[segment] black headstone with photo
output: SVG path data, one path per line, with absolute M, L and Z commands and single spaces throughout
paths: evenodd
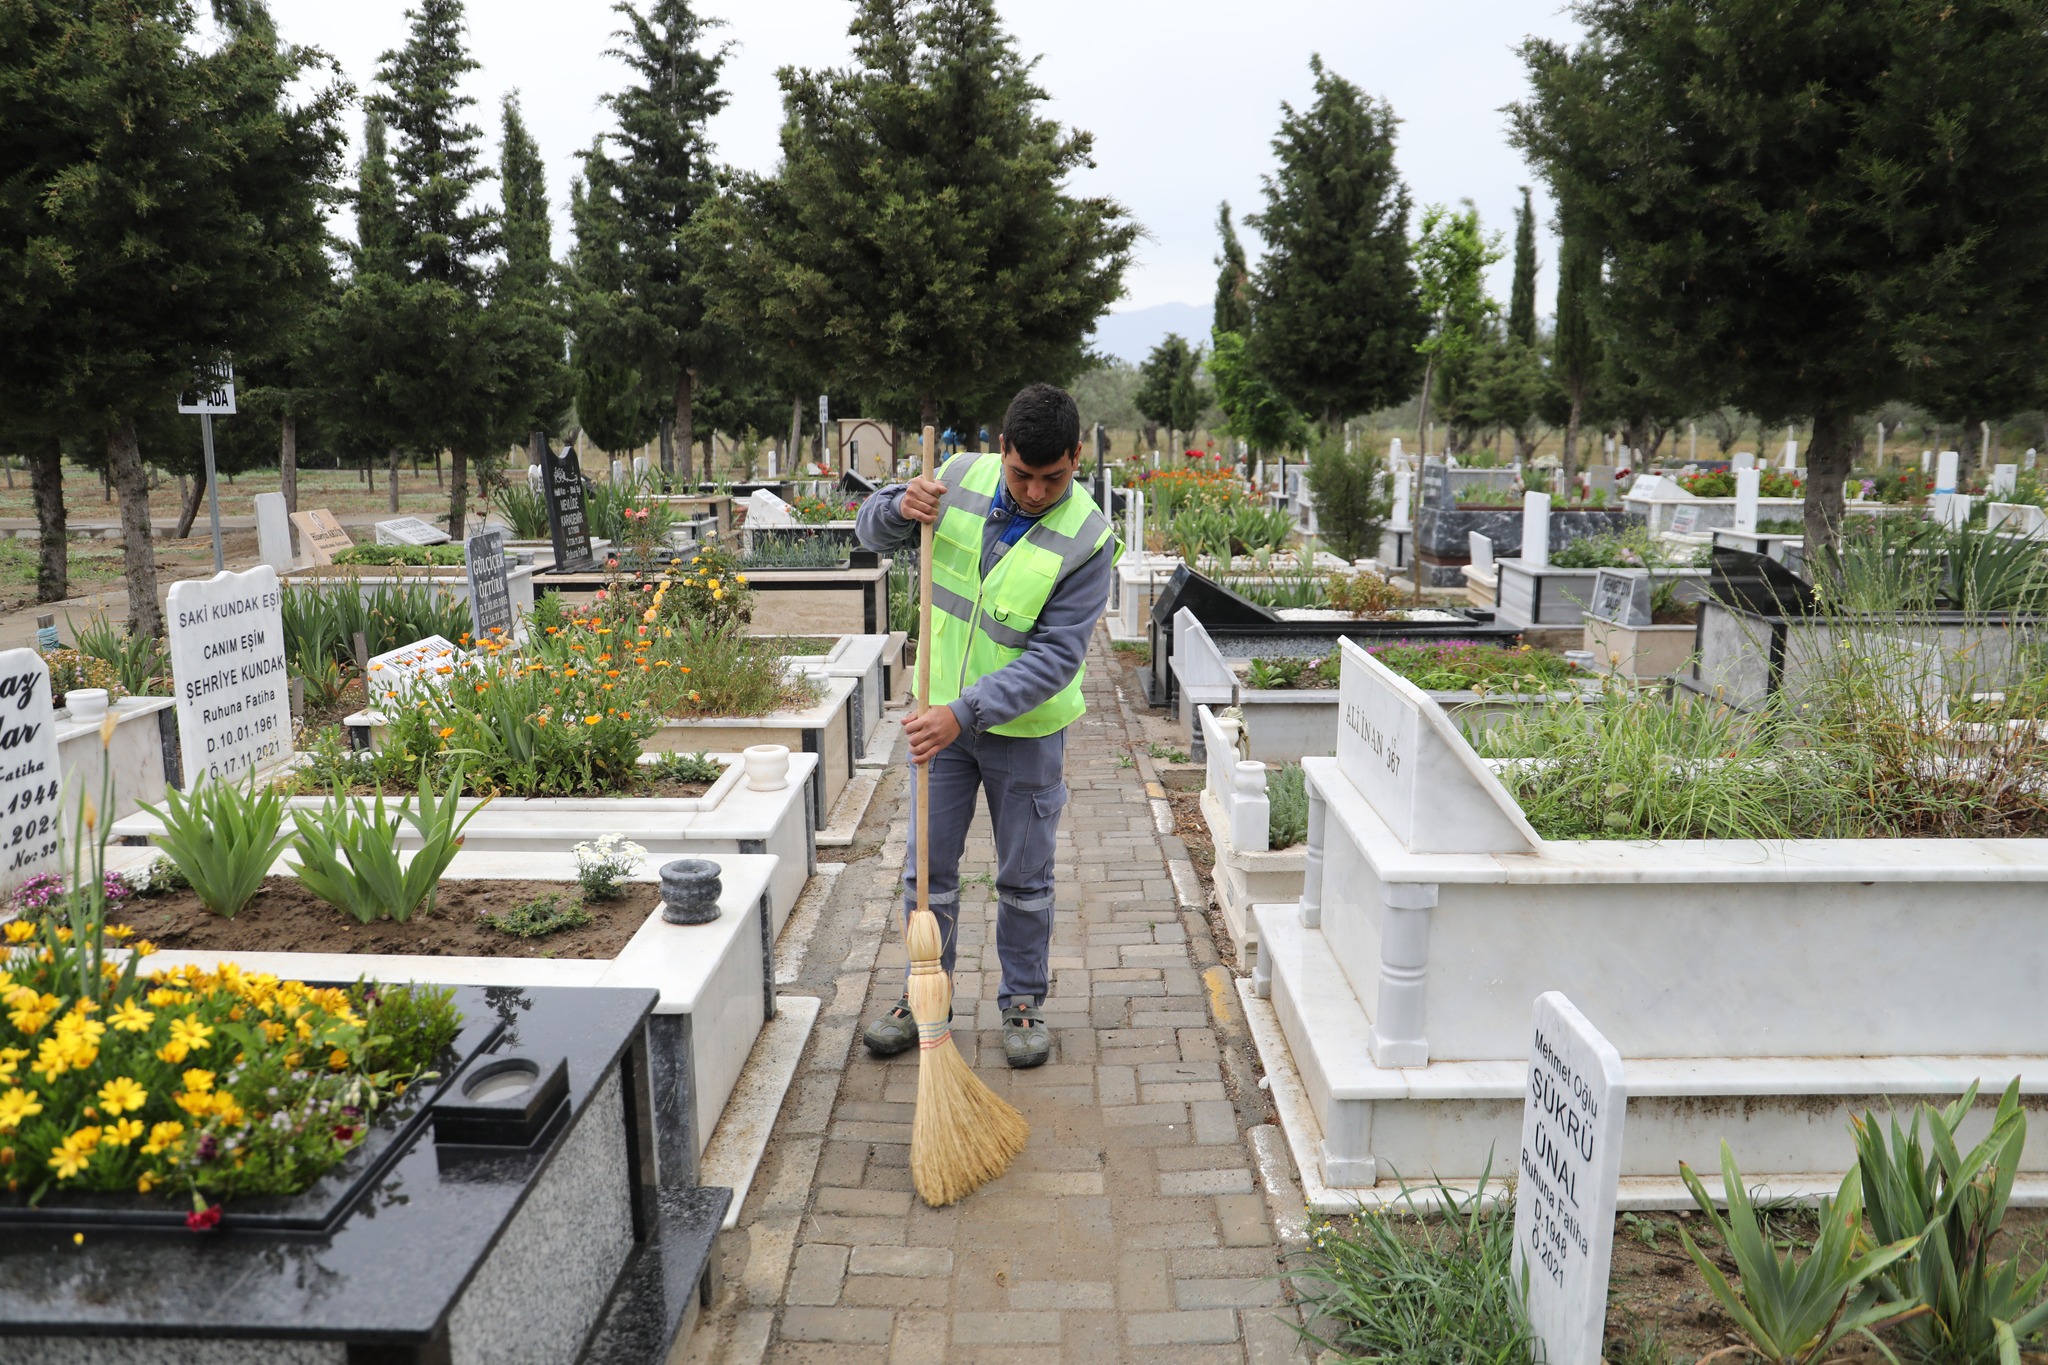
M 502 531 L 490 530 L 471 536 L 465 544 L 465 558 L 474 638 L 479 642 L 491 638 L 509 639 L 514 629 L 514 615 L 510 597 L 508 564 Z
M 582 472 L 574 446 L 568 446 L 558 454 L 551 454 L 543 461 L 545 497 L 556 570 L 561 571 L 587 571 L 595 567 L 589 529 Z

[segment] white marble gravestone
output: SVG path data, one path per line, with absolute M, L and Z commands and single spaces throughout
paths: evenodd
M 1351 639 L 1340 639 L 1339 720 L 1336 756 L 1339 768 L 1406 849 L 1415 853 L 1533 851 L 1540 841 L 1498 779 L 1472 749 L 1436 702 L 1373 658 Z
M 1731 469 L 1736 470 L 1751 469 L 1756 467 L 1756 455 L 1752 452 L 1740 451 L 1734 453 L 1731 463 Z
M 422 546 L 446 543 L 452 539 L 447 532 L 420 519 L 408 517 L 375 523 L 376 543 L 387 545 L 409 545 Z
M 1939 453 L 1934 487 L 1932 491 L 1936 494 L 1955 493 L 1958 473 L 1959 451 L 1946 450 Z
M 1760 472 L 1752 467 L 1737 469 L 1735 477 L 1736 486 L 1733 530 L 1745 533 L 1754 533 L 1756 529 L 1760 486 Z
M 315 565 L 333 564 L 335 554 L 352 547 L 354 540 L 329 509 L 320 508 L 291 514 L 290 521 L 299 528 L 301 545 L 311 563 Z
M 1990 492 L 1994 497 L 2002 494 L 2009 495 L 2015 491 L 2019 465 L 2002 463 L 1995 465 L 1990 485 Z
M 632 473 L 636 484 L 643 483 L 647 480 L 651 466 L 649 458 L 645 456 L 634 456 L 632 463 Z
M 1611 501 L 1617 492 L 1616 477 L 1616 467 L 1602 464 L 1590 466 L 1588 470 L 1588 495 L 1604 493 Z
M 1534 567 L 1546 567 L 1549 562 L 1549 514 L 1551 509 L 1550 494 L 1539 491 L 1529 491 L 1524 494 L 1522 539 L 1520 557 L 1525 564 Z
M 1394 474 L 1391 512 L 1389 524 L 1391 530 L 1408 530 L 1412 528 L 1409 508 L 1412 474 L 1403 468 Z
M 747 525 L 759 527 L 789 527 L 797 524 L 790 505 L 769 490 L 759 488 L 746 499 L 747 515 Z
M 183 784 L 189 791 L 202 777 L 240 779 L 288 760 L 292 754 L 288 675 L 278 579 L 274 568 L 262 565 L 243 573 L 224 572 L 205 580 L 188 580 L 173 584 L 168 595 L 169 642 L 182 756 Z
M 65 804 L 78 800 L 78 793 L 63 793 L 48 668 L 35 649 L 16 648 L 0 652 L 0 896 L 4 896 L 38 873 L 58 870 L 62 866 L 59 827 Z M 96 802 L 100 796 L 96 785 L 90 794 Z
M 1495 560 L 1493 544 L 1490 538 L 1478 532 L 1468 532 L 1468 554 L 1471 565 L 1475 571 L 1484 574 L 1493 574 L 1495 570 Z
M 1696 506 L 1679 507 L 1673 513 L 1669 529 L 1674 534 L 1690 534 L 1695 533 L 1701 510 Z
M 1514 1262 L 1518 1279 L 1526 1269 L 1528 1317 L 1548 1365 L 1599 1365 L 1602 1355 L 1627 1091 L 1620 1053 L 1561 992 L 1540 994 L 1535 1003 L 1530 1060 L 1516 1177 Z
M 282 493 L 262 493 L 253 498 L 258 537 L 260 561 L 281 574 L 294 567 L 289 513 Z

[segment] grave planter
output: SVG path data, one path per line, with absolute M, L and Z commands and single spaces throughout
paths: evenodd
M 1238 723 L 1217 717 L 1207 705 L 1193 707 L 1203 741 L 1202 750 L 1206 780 L 1199 804 L 1215 850 L 1211 882 L 1241 963 L 1249 961 L 1256 950 L 1256 931 L 1251 919 L 1252 904 L 1299 898 L 1305 864 L 1305 844 L 1273 850 L 1268 829 L 1267 762 L 1241 759 Z
M 888 628 L 888 574 L 892 561 L 855 550 L 848 565 L 833 568 L 743 569 L 756 596 L 750 633 L 781 635 L 835 635 L 884 633 Z M 607 574 L 600 572 L 544 572 L 534 579 L 535 591 L 560 593 L 579 602 L 607 587 Z
M 715 529 L 721 536 L 730 536 L 733 530 L 733 497 L 728 494 L 650 494 L 648 501 L 661 501 L 675 509 L 679 517 L 693 520 L 707 515 L 715 518 Z
M 734 754 L 752 745 L 779 744 L 798 754 L 816 755 L 819 761 L 810 778 L 814 827 L 821 828 L 850 779 L 861 755 L 852 710 L 857 677 L 824 677 L 822 697 L 804 709 L 771 712 L 761 716 L 669 719 L 642 744 L 645 753 L 716 751 Z
M 107 708 L 116 718 L 116 730 L 104 753 L 113 778 L 114 807 L 100 818 L 113 820 L 136 812 L 142 803 L 162 804 L 170 777 L 179 776 L 177 729 L 173 698 L 137 697 L 113 701 Z M 100 799 L 102 767 L 101 718 L 77 721 L 61 709 L 54 719 L 64 795 L 63 818 L 68 832 L 75 830 L 78 792 L 89 792 L 96 803 Z
M 1566 568 L 1533 565 L 1517 557 L 1495 561 L 1498 575 L 1497 611 L 1503 620 L 1533 626 L 1578 626 L 1591 599 L 1598 568 Z M 1679 583 L 1679 601 L 1696 601 L 1705 596 L 1706 569 L 1658 569 L 1658 580 L 1676 579 Z
M 1471 505 L 1454 508 L 1422 507 L 1416 515 L 1415 545 L 1425 587 L 1463 587 L 1463 568 L 1470 563 L 1469 535 L 1482 534 L 1494 543 L 1496 556 L 1511 557 L 1520 555 L 1524 512 L 1521 507 Z M 1625 509 L 1551 509 L 1549 516 L 1549 545 L 1552 553 L 1575 540 L 1625 530 L 1634 519 Z
M 288 979 L 351 982 L 361 978 L 521 989 L 536 987 L 629 987 L 658 993 L 649 1030 L 658 1103 L 664 1093 L 691 1097 L 662 1143 L 662 1164 L 691 1173 L 729 1100 L 752 1045 L 774 1007 L 773 939 L 766 930 L 769 890 L 780 860 L 770 855 L 714 855 L 721 874 L 720 915 L 705 924 L 667 923 L 655 892 L 660 867 L 654 856 L 622 882 L 647 906 L 644 923 L 611 959 L 165 949 L 151 959 L 161 971 L 190 963 L 212 971 L 223 961 Z M 569 853 L 483 851 L 464 846 L 449 865 L 444 880 L 574 881 L 578 870 Z M 109 867 L 117 871 L 140 870 L 156 856 L 148 849 L 109 850 Z M 271 875 L 292 875 L 287 857 L 278 858 Z
M 1469 608 L 1417 608 L 1389 618 L 1330 621 L 1284 621 L 1267 624 L 1203 624 L 1218 654 L 1227 659 L 1288 657 L 1319 658 L 1333 654 L 1340 639 L 1371 641 L 1411 640 L 1419 642 L 1467 640 L 1507 645 L 1520 642 L 1522 628 L 1491 618 L 1491 613 Z M 1171 705 L 1178 711 L 1177 675 L 1168 674 L 1175 679 Z M 1159 644 L 1154 642 L 1155 667 L 1160 657 Z M 1168 668 L 1172 668 L 1172 653 L 1168 651 Z
M 1832 1186 L 1852 1156 L 1846 1114 L 1950 1099 L 1976 1079 L 1991 1098 L 2017 1073 L 2030 1110 L 2048 1109 L 2048 1012 L 2024 1008 L 2048 962 L 2038 920 L 2048 882 L 2048 840 L 1548 841 L 1537 835 L 1505 788 L 1434 702 L 1347 644 L 1338 756 L 1304 761 L 1311 799 L 1303 890 L 1299 902 L 1255 905 L 1258 941 L 1253 1022 L 1293 1144 L 1327 1208 L 1395 1198 L 1396 1177 L 1425 1172 L 1466 1188 L 1515 1141 L 1527 1073 L 1530 1002 L 1544 991 L 1561 990 L 1595 1019 L 1627 1061 L 1629 1107 L 1621 1202 L 1628 1207 L 1684 1205 L 1675 1163 L 1713 1171 L 1725 1137 L 1748 1178 L 1784 1196 Z M 2020 1198 L 2048 1197 L 2048 1141 L 2022 1154 Z
M 727 765 L 724 774 L 700 797 L 617 798 L 591 797 L 495 797 L 465 826 L 465 853 L 543 853 L 568 856 L 575 845 L 618 833 L 647 849 L 650 863 L 676 858 L 767 854 L 778 859 L 768 879 L 770 930 L 778 935 L 817 865 L 811 787 L 818 761 L 815 755 L 791 753 L 786 787 L 759 791 L 749 784 L 735 754 L 710 755 Z M 161 821 L 139 811 L 113 823 L 113 837 L 131 843 L 161 833 Z M 293 797 L 287 804 L 293 810 L 317 811 L 325 805 L 325 797 Z M 400 833 L 400 848 L 417 848 L 417 833 L 405 825 Z M 461 798 L 459 807 L 467 813 L 479 804 L 478 798 Z
M 786 526 L 756 525 L 750 521 L 742 526 L 740 534 L 745 554 L 752 555 L 767 552 L 778 544 L 812 542 L 840 547 L 847 551 L 859 548 L 855 520 L 838 520 L 821 523 L 798 523 Z
M 792 672 L 818 678 L 850 678 L 855 684 L 849 711 L 854 727 L 855 753 L 864 754 L 878 731 L 892 687 L 902 673 L 901 661 L 905 636 L 900 633 L 839 635 L 823 655 L 785 655 L 785 662 Z
M 1633 626 L 1588 613 L 1584 618 L 1584 649 L 1593 655 L 1593 666 L 1597 672 L 1642 683 L 1663 678 L 1685 669 L 1692 655 L 1697 632 L 1696 623 Z
M 294 570 L 284 576 L 284 582 L 294 586 L 314 586 L 330 589 L 352 584 L 367 603 L 379 590 L 410 586 L 429 586 L 448 596 L 452 601 L 466 605 L 469 599 L 469 583 L 463 566 L 338 566 L 329 565 Z M 515 620 L 521 619 L 533 609 L 537 568 L 524 564 L 507 565 L 507 586 Z
M 465 1023 L 449 1079 L 416 1105 L 387 1110 L 380 1122 L 406 1126 L 382 1147 L 389 1163 L 366 1174 L 364 1192 L 337 1199 L 320 1186 L 270 1212 L 300 1218 L 300 1227 L 237 1231 L 234 1203 L 219 1229 L 202 1234 L 134 1225 L 118 1206 L 95 1215 L 75 1243 L 68 1225 L 11 1228 L 0 1239 L 0 1361 L 554 1361 L 653 1362 L 690 1328 L 710 1286 L 715 1239 L 732 1191 L 697 1187 L 691 1166 L 664 1159 L 679 1094 L 662 1090 L 663 1067 L 650 1055 L 652 990 L 481 989 L 458 987 Z M 564 1091 L 540 1134 L 527 1141 L 501 1127 L 462 1134 L 435 1113 L 454 1114 L 473 1073 L 516 1057 L 565 1075 Z
M 508 553 L 516 553 L 521 563 L 530 565 L 538 572 L 552 569 L 555 564 L 555 552 L 551 541 L 545 539 L 537 540 L 520 540 L 508 539 L 504 545 Z M 591 542 L 593 555 L 600 561 L 612 550 L 612 541 L 594 537 Z

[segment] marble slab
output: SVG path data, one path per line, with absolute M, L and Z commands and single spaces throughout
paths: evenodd
M 243 573 L 223 572 L 205 580 L 184 580 L 170 586 L 166 605 L 172 673 L 177 704 L 184 786 L 192 786 L 202 777 L 237 779 L 276 768 L 292 756 L 288 673 L 278 575 L 269 565 L 261 565 Z
M 77 801 L 77 794 L 64 791 L 49 671 L 42 657 L 32 648 L 0 650 L 0 896 L 9 893 L 34 876 L 59 870 L 64 806 Z M 97 801 L 100 792 L 96 784 L 90 794 Z

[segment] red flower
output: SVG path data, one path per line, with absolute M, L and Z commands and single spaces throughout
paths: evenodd
M 194 1231 L 207 1231 L 216 1227 L 221 1221 L 222 1213 L 220 1205 L 206 1206 L 202 1205 L 186 1215 L 187 1228 Z
M 339 1142 L 346 1143 L 351 1141 L 355 1135 L 356 1129 L 349 1125 L 336 1125 L 332 1130 L 334 1138 Z

